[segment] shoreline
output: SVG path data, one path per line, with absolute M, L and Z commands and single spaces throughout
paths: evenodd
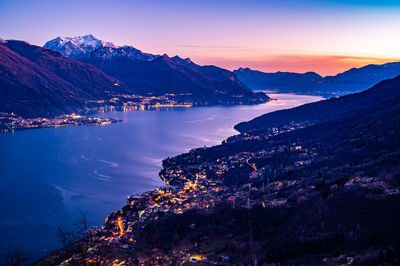
M 196 135 L 192 136 L 196 141 L 190 145 L 182 143 L 183 147 L 181 151 L 177 153 L 176 151 L 167 151 L 163 152 L 163 158 L 167 158 L 169 156 L 175 156 L 183 153 L 194 147 L 203 147 L 203 143 L 208 146 L 218 145 L 222 141 L 230 136 L 237 134 L 233 129 L 233 126 L 241 121 L 246 121 L 261 114 L 283 108 L 283 106 L 289 106 L 285 108 L 290 108 L 290 106 L 295 106 L 297 101 L 302 102 L 314 101 L 318 100 L 317 98 L 307 97 L 298 97 L 294 95 L 282 95 L 283 100 L 278 96 L 272 96 L 272 98 L 279 98 L 279 103 L 277 102 L 268 103 L 257 105 L 240 106 L 236 105 L 232 106 L 215 106 L 211 108 L 195 108 L 187 112 L 160 112 L 164 114 L 156 114 L 157 112 L 144 112 L 150 114 L 142 114 L 117 112 L 115 114 L 111 113 L 102 116 L 120 119 L 128 123 L 126 124 L 132 129 L 132 124 L 137 124 L 135 117 L 158 117 L 168 125 L 171 117 L 182 117 L 186 124 L 191 126 L 192 119 L 197 123 L 193 124 L 194 128 L 203 123 L 202 121 L 210 121 L 209 118 L 212 118 L 222 122 L 233 123 L 227 130 L 224 130 L 217 134 L 216 133 L 199 133 L 203 131 L 198 131 L 199 134 L 192 132 Z M 85 132 L 84 136 L 87 137 L 87 129 L 89 132 L 113 132 L 117 133 L 118 129 L 126 128 L 122 123 L 109 128 L 105 128 L 97 130 L 96 128 L 78 129 L 65 130 L 59 131 L 61 135 L 57 134 L 57 136 L 67 135 L 61 132 Z M 124 204 L 126 197 L 123 197 L 118 200 L 119 204 L 114 204 L 114 208 L 109 209 L 100 216 L 102 217 L 94 216 L 96 220 L 95 225 L 102 225 L 105 217 L 114 211 L 120 209 Z M 160 162 L 158 167 L 154 170 L 152 176 L 155 179 L 160 180 L 158 174 L 157 174 L 161 168 L 161 159 L 159 159 Z M 154 190 L 150 187 L 140 190 L 134 189 L 135 192 Z M 93 215 L 98 215 L 98 211 L 93 213 L 87 209 L 90 218 Z M 84 204 L 95 204 L 91 200 L 85 199 Z M 231 119 L 227 120 L 226 115 L 234 115 Z M 128 190 L 132 189 L 125 189 L 128 191 L 124 195 L 133 195 Z M 217 115 L 216 117 L 212 116 L 214 108 Z M 204 140 L 200 137 L 205 134 L 207 139 Z M 54 130 L 46 131 L 53 135 Z M 142 167 L 141 169 L 136 172 L 141 175 Z M 190 118 L 192 113 L 197 117 Z M 207 122 L 207 124 L 215 124 L 215 122 Z M 77 133 L 74 137 L 78 137 L 81 133 Z M 75 203 L 71 203 L 71 207 L 75 206 Z M 184 142 L 192 141 L 191 138 Z M 247 114 L 248 115 L 238 115 L 242 113 Z M 225 128 L 227 125 L 221 126 L 221 128 Z M 162 186 L 165 184 L 160 184 L 156 186 Z M 97 143 L 99 138 L 95 138 Z M 20 136 L 25 136 L 25 134 L 21 134 Z M 162 132 L 165 130 L 157 130 Z M 221 135 L 221 137 L 217 137 L 217 135 Z M 163 119 L 168 117 L 168 120 Z M 182 113 L 188 113 L 186 115 Z M 141 119 L 137 121 L 143 121 Z M 100 137 L 103 134 L 99 134 Z M 73 160 L 74 163 L 77 160 Z M 139 124 L 144 124 L 140 122 Z
M 95 114 L 119 111 L 125 112 L 146 111 L 158 111 L 179 108 L 183 108 L 185 109 L 197 107 L 233 106 L 254 105 L 264 104 L 276 100 L 271 98 L 266 101 L 254 103 L 218 104 L 218 105 L 178 103 L 176 104 L 169 104 L 135 105 L 120 105 L 122 106 L 108 105 L 96 108 L 97 111 L 92 110 L 79 112 L 83 115 L 73 113 L 61 115 L 53 118 L 43 117 L 31 118 L 27 118 L 11 113 L 0 112 L 0 133 L 11 133 L 17 131 L 33 129 L 50 128 L 73 126 L 86 126 L 105 125 L 120 122 L 122 121 L 112 118 L 107 118 L 97 117 L 89 115 L 94 112 Z
M 51 128 L 73 126 L 84 126 L 105 125 L 120 122 L 119 120 L 111 118 L 105 118 L 86 116 L 78 115 L 74 114 L 58 116 L 54 118 L 25 118 L 18 116 L 14 114 L 2 113 L 0 117 L 0 121 L 4 120 L 8 121 L 0 124 L 0 133 L 12 133 L 17 131 L 33 129 Z
M 171 158 L 167 158 L 162 161 L 162 166 L 159 177 L 165 185 L 152 190 L 137 193 L 128 197 L 126 204 L 118 210 L 108 215 L 103 225 L 93 228 L 90 234 L 90 241 L 98 250 L 103 245 L 113 247 L 122 252 L 135 249 L 136 257 L 144 255 L 140 248 L 136 249 L 136 235 L 144 226 L 170 216 L 179 215 L 194 211 L 199 212 L 212 213 L 223 205 L 227 204 L 236 208 L 246 208 L 248 203 L 238 198 L 249 197 L 250 193 L 247 186 L 235 188 L 225 184 L 219 179 L 224 172 L 225 166 L 213 163 L 211 172 L 207 168 L 211 166 L 204 167 L 189 178 L 188 169 L 190 165 L 182 165 L 176 162 L 181 157 L 190 157 L 200 151 L 211 149 L 220 145 L 210 147 L 195 148 L 186 153 L 182 153 Z M 64 258 L 65 246 L 38 261 L 34 265 L 45 265 L 49 263 L 56 263 L 62 265 L 73 263 L 76 258 L 65 258 L 60 262 L 60 256 Z M 206 255 L 186 251 L 185 254 L 180 254 L 173 258 L 165 254 L 163 258 L 166 261 L 176 260 L 183 263 L 210 261 Z M 251 168 L 251 177 L 257 177 L 259 169 L 250 161 L 254 159 L 254 154 L 245 152 L 238 159 Z M 275 199 L 268 202 L 261 202 L 268 208 L 275 208 L 287 206 L 288 202 L 280 199 Z M 138 263 L 156 263 L 156 257 L 162 256 L 159 250 L 151 256 L 150 260 L 137 260 L 128 261 L 124 260 L 123 264 Z M 270 137 L 295 130 L 291 127 L 273 128 L 265 137 Z M 222 142 L 221 145 L 231 144 L 233 140 L 227 142 L 232 136 Z M 72 245 L 82 245 L 83 238 Z M 237 197 L 237 193 L 244 193 L 241 197 Z M 256 206 L 257 202 L 252 202 L 250 206 Z M 302 128 L 301 124 L 297 125 L 297 129 Z M 89 258 L 95 262 L 96 258 Z M 243 139 L 249 138 L 241 135 Z M 119 263 L 117 258 L 114 262 Z

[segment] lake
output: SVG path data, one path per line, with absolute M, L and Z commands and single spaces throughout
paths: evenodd
M 159 111 L 116 112 L 103 114 L 103 116 L 121 119 L 119 123 L 102 126 L 87 126 L 39 129 L 0 134 L 0 204 L 1 208 L 0 219 L 0 248 L 8 245 L 21 248 L 30 253 L 33 258 L 44 256 L 50 251 L 60 247 L 56 234 L 58 226 L 70 225 L 79 218 L 79 213 L 83 212 L 94 225 L 101 225 L 107 215 L 123 206 L 128 195 L 152 189 L 163 184 L 158 176 L 162 159 L 185 152 L 193 148 L 218 144 L 228 137 L 238 133 L 233 129 L 233 125 L 271 111 L 288 108 L 323 99 L 321 97 L 284 94 L 270 94 L 276 101 L 254 106 L 226 106 L 200 107 Z

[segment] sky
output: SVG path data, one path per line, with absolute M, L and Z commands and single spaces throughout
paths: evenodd
M 322 75 L 332 75 L 354 67 L 358 67 L 372 63 L 378 64 L 393 61 L 400 61 L 400 1 L 386 0 L 319 0 L 134 0 L 115 0 L 111 1 L 75 0 L 0 0 L 0 38 L 24 40 L 36 45 L 42 45 L 47 41 L 58 36 L 75 36 L 91 34 L 100 39 L 120 45 L 131 45 L 147 53 L 175 55 L 187 57 L 200 64 L 212 64 L 232 70 L 241 67 L 248 67 L 266 72 L 285 71 L 301 72 L 314 71 Z

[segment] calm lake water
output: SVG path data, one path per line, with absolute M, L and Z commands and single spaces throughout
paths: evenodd
M 93 225 L 100 225 L 108 214 L 121 208 L 125 203 L 127 196 L 142 191 L 150 190 L 163 184 L 158 176 L 162 159 L 185 152 L 195 147 L 216 145 L 228 137 L 238 133 L 232 128 L 235 124 L 275 110 L 288 108 L 323 99 L 319 97 L 283 94 L 270 94 L 276 101 L 256 106 L 202 107 L 164 111 L 113 112 L 103 115 L 123 120 L 122 122 L 104 126 L 86 126 L 30 130 L 11 133 L 0 134 L 0 248 L 8 245 L 26 250 L 35 258 L 45 255 L 50 251 L 61 246 L 56 237 L 57 227 L 72 224 L 79 216 L 79 212 L 84 212 Z

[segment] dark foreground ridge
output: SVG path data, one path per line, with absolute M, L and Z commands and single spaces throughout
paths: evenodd
M 304 105 L 290 109 L 277 111 L 260 116 L 248 122 L 242 122 L 235 126 L 235 129 L 242 133 L 247 133 L 254 131 L 264 130 L 272 126 L 280 126 L 295 121 L 299 123 L 314 124 L 328 121 L 332 121 L 346 114 L 347 115 L 355 111 L 372 107 L 392 99 L 400 97 L 399 83 L 400 77 L 387 80 L 381 82 L 369 89 L 363 92 L 330 99 Z
M 164 160 L 160 176 L 166 183 L 166 187 L 132 196 L 121 210 L 110 215 L 103 226 L 93 230 L 84 239 L 41 260 L 36 265 L 45 265 L 59 263 L 63 265 L 75 265 L 79 263 L 106 263 L 119 265 L 169 263 L 195 263 L 227 265 L 235 263 L 254 264 L 274 263 L 287 264 L 317 264 L 334 265 L 341 264 L 362 265 L 393 264 L 400 259 L 400 166 L 400 77 L 380 84 L 364 93 L 336 99 L 343 102 L 350 98 L 355 105 L 369 95 L 391 94 L 383 100 L 371 99 L 371 104 L 361 105 L 326 119 L 302 120 L 284 120 L 279 126 L 268 122 L 249 125 L 242 134 L 232 137 L 215 147 L 194 149 L 188 153 Z M 325 104 L 316 103 L 321 113 Z

